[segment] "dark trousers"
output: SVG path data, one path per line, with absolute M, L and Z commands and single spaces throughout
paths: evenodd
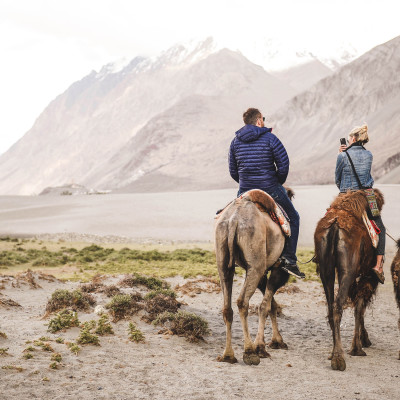
M 373 219 L 379 229 L 380 229 L 378 245 L 376 249 L 376 254 L 379 255 L 383 255 L 386 253 L 385 252 L 386 230 L 380 215 L 379 217 L 378 217 L 373 218 Z
M 284 209 L 288 216 L 290 220 L 291 236 L 288 238 L 286 238 L 285 245 L 282 253 L 282 257 L 286 258 L 289 263 L 294 264 L 297 262 L 296 252 L 299 233 L 300 217 L 298 213 L 294 207 L 285 190 L 282 185 L 278 185 L 270 189 L 264 190 L 267 193 Z M 238 196 L 244 192 L 248 190 L 239 190 Z

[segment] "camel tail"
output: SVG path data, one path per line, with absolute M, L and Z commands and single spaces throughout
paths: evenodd
M 229 261 L 228 268 L 232 268 L 233 267 L 235 262 L 234 257 L 234 241 L 235 239 L 238 222 L 236 218 L 233 219 L 229 221 L 228 232 L 228 241 L 229 257 Z
M 335 271 L 338 267 L 337 256 L 336 251 L 339 238 L 339 229 L 335 221 L 329 229 L 327 234 L 322 240 L 317 250 L 317 256 L 319 267 L 319 274 L 326 276 L 335 276 Z

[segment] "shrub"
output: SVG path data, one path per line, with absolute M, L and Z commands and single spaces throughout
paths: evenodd
M 177 313 L 165 312 L 159 315 L 153 323 L 156 325 L 161 324 L 166 325 L 164 324 L 169 324 L 169 329 L 172 333 L 177 335 L 186 337 L 187 340 L 191 342 L 196 342 L 200 340 L 204 340 L 203 335 L 207 335 L 209 333 L 208 322 L 201 317 L 193 313 L 188 312 L 184 311 L 178 311 Z
M 113 328 L 112 327 L 110 323 L 107 315 L 102 315 L 98 321 L 97 324 L 97 328 L 95 331 L 95 333 L 101 336 L 105 335 L 106 334 L 114 334 Z
M 143 305 L 138 302 L 139 297 L 141 300 L 141 296 L 137 294 L 136 295 L 121 294 L 114 296 L 111 300 L 105 307 L 110 310 L 110 313 L 113 319 L 113 322 L 116 322 L 124 318 L 129 315 L 133 315 L 141 309 L 143 308 Z
M 144 334 L 138 329 L 134 323 L 130 322 L 129 325 L 128 330 L 129 336 L 129 340 L 137 343 L 141 342 L 144 343 L 145 339 Z
M 146 300 L 145 306 L 145 310 L 149 313 L 149 320 L 151 321 L 155 319 L 158 314 L 166 312 L 176 313 L 179 308 L 181 304 L 172 296 L 160 293 L 153 296 L 149 296 Z
M 87 311 L 91 306 L 95 304 L 95 301 L 91 294 L 83 293 L 78 289 L 71 292 L 67 290 L 63 289 L 59 289 L 52 293 L 51 299 L 48 302 L 46 308 L 46 312 L 49 313 L 60 310 L 64 308 L 71 308 L 75 311 L 80 310 Z
M 51 319 L 48 325 L 48 332 L 55 333 L 61 330 L 64 330 L 73 327 L 77 327 L 80 323 L 77 314 L 78 313 L 71 310 L 64 309 L 57 314 L 53 319 Z
M 80 334 L 77 340 L 77 343 L 82 344 L 90 344 L 98 346 L 100 345 L 98 336 L 91 333 L 90 330 L 90 326 L 89 324 L 85 325 L 85 323 L 80 332 Z

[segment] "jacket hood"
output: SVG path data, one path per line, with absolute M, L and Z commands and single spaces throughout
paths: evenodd
M 260 127 L 253 125 L 246 125 L 243 127 L 235 133 L 237 138 L 243 142 L 251 142 L 257 140 L 262 134 L 273 131 L 272 130 L 272 128 Z

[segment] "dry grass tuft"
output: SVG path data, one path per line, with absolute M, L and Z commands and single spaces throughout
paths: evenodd
M 208 322 L 204 319 L 196 314 L 184 311 L 179 311 L 176 313 L 166 312 L 159 315 L 153 323 L 156 325 L 162 324 L 169 331 L 179 336 L 183 336 L 190 342 L 197 342 L 201 340 L 204 340 L 203 336 L 209 334 Z
M 157 293 L 153 296 L 151 292 L 145 298 L 145 309 L 149 315 L 146 320 L 150 322 L 157 318 L 158 315 L 165 312 L 176 313 L 181 305 L 176 299 L 173 292 L 174 295 L 162 293 Z
M 135 314 L 139 311 L 145 307 L 141 302 L 143 299 L 139 293 L 136 293 L 132 295 L 126 294 L 119 294 L 114 296 L 109 303 L 105 307 L 111 311 L 109 311 L 113 319 L 113 322 L 116 322 L 127 317 Z
M 280 293 L 294 294 L 302 292 L 301 291 L 301 290 L 298 286 L 294 285 L 286 285 L 284 286 L 283 286 L 276 291 L 277 294 Z
M 218 280 L 214 278 L 202 278 L 204 279 L 199 279 L 192 281 L 186 283 L 181 286 L 179 285 L 175 287 L 175 291 L 179 292 L 184 295 L 187 295 L 194 298 L 197 294 L 201 294 L 202 292 L 209 293 L 221 293 L 221 288 L 220 284 Z

